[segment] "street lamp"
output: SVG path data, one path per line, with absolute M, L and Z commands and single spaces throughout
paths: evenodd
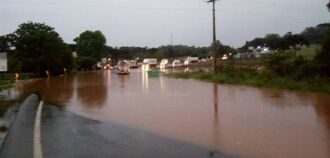
M 214 74 L 218 73 L 217 72 L 216 64 L 217 62 L 216 51 L 217 53 L 216 38 L 216 25 L 215 20 L 216 22 L 215 17 L 215 2 L 218 0 L 209 0 L 205 1 L 208 3 L 212 3 L 213 9 L 213 45 L 212 43 L 213 47 L 213 58 Z

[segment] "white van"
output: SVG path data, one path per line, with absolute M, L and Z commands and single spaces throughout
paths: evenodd
M 199 61 L 199 58 L 197 57 L 189 57 L 184 61 L 184 65 L 189 65 L 190 63 L 194 63 Z
M 143 60 L 143 63 L 144 65 L 155 66 L 157 65 L 157 59 L 153 58 L 147 58 Z
M 169 62 L 169 60 L 167 59 L 162 59 L 160 63 L 160 67 L 164 67 L 168 66 Z

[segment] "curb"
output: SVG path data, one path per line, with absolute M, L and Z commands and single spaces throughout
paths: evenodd
M 8 122 L 7 121 L 4 125 L 8 128 L 6 129 L 8 130 L 3 133 L 3 137 L 1 138 L 0 139 L 0 154 L 2 151 L 4 146 L 6 141 L 7 141 L 8 134 L 11 128 L 13 123 L 15 120 L 17 115 L 20 110 L 21 106 L 25 101 L 28 98 L 32 95 L 36 94 L 34 93 L 33 93 L 29 95 L 20 103 L 16 103 L 11 107 L 10 107 L 5 115 L 5 116 L 9 117 Z M 38 97 L 39 99 L 39 95 L 37 95 Z
M 5 143 L 7 139 L 8 133 L 16 117 L 20 107 L 20 104 L 16 103 L 16 104 L 9 108 L 6 114 L 5 115 L 10 117 L 8 122 L 5 123 L 6 127 L 7 127 L 7 131 L 5 131 L 2 138 L 0 138 L 0 152 L 1 152 Z

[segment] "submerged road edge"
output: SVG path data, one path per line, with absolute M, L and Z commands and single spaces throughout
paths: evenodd
M 42 152 L 41 135 L 41 116 L 43 104 L 45 102 L 41 101 L 40 102 L 37 111 L 35 121 L 34 128 L 33 151 L 33 157 L 36 158 L 43 158 Z

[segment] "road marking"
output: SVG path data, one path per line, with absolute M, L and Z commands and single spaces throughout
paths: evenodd
M 34 127 L 34 158 L 43 158 L 42 153 L 41 136 L 41 116 L 43 104 L 43 102 L 42 100 L 39 104 L 36 115 Z

